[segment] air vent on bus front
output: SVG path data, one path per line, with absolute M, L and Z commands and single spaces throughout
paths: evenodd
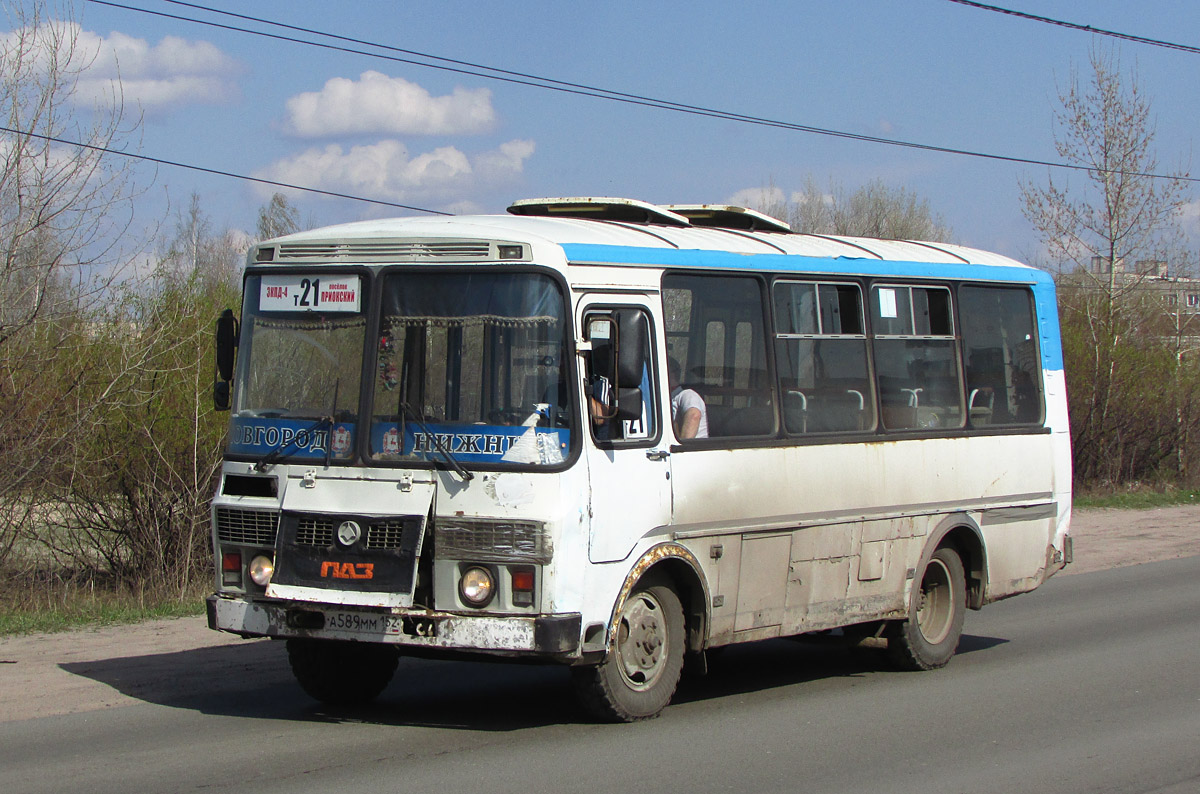
M 278 259 L 352 259 L 358 261 L 410 261 L 455 259 L 464 260 L 485 260 L 495 258 L 490 241 L 393 241 L 350 243 L 284 243 L 279 245 Z

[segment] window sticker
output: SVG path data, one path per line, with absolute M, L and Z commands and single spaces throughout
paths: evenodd
M 898 318 L 897 298 L 895 289 L 891 288 L 878 288 L 880 317 L 886 319 L 894 319 Z

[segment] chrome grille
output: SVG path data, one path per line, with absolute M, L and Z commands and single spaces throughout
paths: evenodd
M 452 519 L 439 521 L 435 533 L 435 550 L 440 558 L 465 559 L 484 561 L 506 562 L 516 560 L 543 563 L 549 563 L 552 552 L 542 523 L 533 521 L 473 520 Z
M 366 539 L 366 547 L 377 549 L 393 549 L 401 547 L 405 522 L 401 520 L 393 520 L 368 525 Z
M 271 547 L 275 546 L 280 513 L 274 511 L 246 510 L 223 507 L 217 507 L 216 512 L 217 535 L 220 541 L 225 543 Z
M 299 518 L 296 533 L 296 544 L 301 545 L 323 547 L 329 546 L 333 544 L 334 522 L 330 519 L 321 519 L 310 517 Z
M 453 259 L 484 260 L 493 258 L 491 243 L 486 241 L 380 241 L 357 243 L 286 243 L 279 246 L 278 259 L 351 259 L 363 261 L 414 261 L 434 259 Z

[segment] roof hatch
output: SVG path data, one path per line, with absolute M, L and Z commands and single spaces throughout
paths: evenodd
M 517 200 L 506 210 L 513 215 L 576 218 L 644 224 L 653 224 L 683 227 L 690 226 L 689 218 L 660 206 L 633 199 L 601 197 L 568 197 L 564 198 L 542 198 Z
M 790 225 L 782 221 L 755 210 L 739 206 L 728 205 L 702 204 L 680 205 L 665 205 L 664 209 L 685 217 L 695 226 L 710 227 L 741 230 L 792 233 Z

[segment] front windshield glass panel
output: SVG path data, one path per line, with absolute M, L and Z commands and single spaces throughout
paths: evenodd
M 566 323 L 561 289 L 551 277 L 530 273 L 390 273 L 381 282 L 381 317 L 376 371 L 374 377 L 370 453 L 377 461 L 436 461 L 448 453 L 464 464 L 517 464 L 552 466 L 563 462 L 569 450 L 573 423 L 566 372 Z
M 358 407 L 366 332 L 364 288 L 366 279 L 357 274 L 322 273 L 311 275 L 253 275 L 246 280 L 234 410 L 231 417 L 230 452 L 255 456 L 272 454 L 285 458 L 320 459 L 329 458 L 343 461 L 352 457 L 358 426 Z

